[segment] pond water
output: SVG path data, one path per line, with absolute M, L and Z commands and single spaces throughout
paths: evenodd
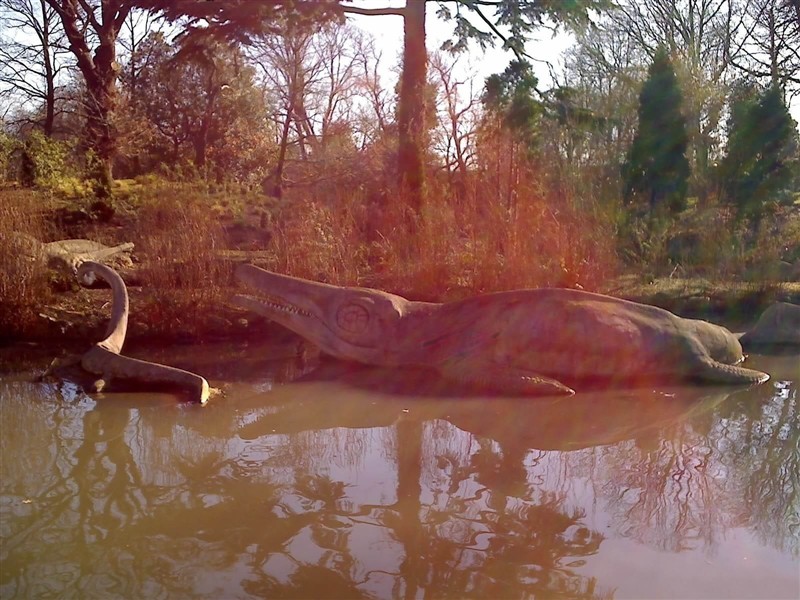
M 748 365 L 773 373 L 770 383 L 752 389 L 692 386 L 593 391 L 562 399 L 462 398 L 420 373 L 346 368 L 281 357 L 280 349 L 254 345 L 169 349 L 160 359 L 197 368 L 225 393 L 204 407 L 177 402 L 173 395 L 148 393 L 87 396 L 71 383 L 31 383 L 30 372 L 0 377 L 0 595 L 4 598 L 466 598 L 800 598 L 800 355 L 751 356 Z

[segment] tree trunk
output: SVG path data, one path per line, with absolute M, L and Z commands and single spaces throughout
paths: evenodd
M 286 117 L 282 129 L 277 161 L 273 175 L 264 182 L 264 192 L 278 198 L 282 198 L 282 188 L 284 167 L 285 165 L 289 134 L 292 122 L 292 116 L 294 112 L 295 98 L 292 94 L 286 110 Z
M 213 62 L 206 81 L 205 105 L 199 129 L 196 134 L 194 143 L 195 159 L 195 164 L 197 168 L 203 170 L 206 165 L 209 133 L 213 121 L 215 108 L 220 91 L 220 85 L 217 83 L 215 75 L 215 68 Z
M 116 83 L 119 66 L 117 62 L 115 45 L 120 28 L 131 9 L 131 2 L 127 0 L 104 0 L 100 3 L 80 2 L 82 9 L 88 11 L 88 32 L 83 19 L 79 15 L 78 0 L 45 0 L 56 12 L 61 20 L 70 50 L 74 55 L 86 85 L 86 118 L 86 142 L 92 154 L 88 175 L 95 180 L 95 191 L 100 198 L 111 195 L 112 165 L 116 150 L 116 141 L 111 120 L 116 104 Z M 95 36 L 98 44 L 93 56 L 88 44 L 89 35 Z M 94 12 L 99 8 L 99 13 Z
M 424 163 L 423 159 L 425 143 L 425 89 L 427 66 L 427 54 L 425 44 L 425 2 L 420 0 L 407 0 L 404 12 L 404 63 L 401 77 L 398 110 L 398 127 L 399 131 L 398 150 L 398 172 L 400 189 L 405 192 L 409 206 L 418 213 L 421 207 L 424 191 Z
M 55 78 L 51 44 L 50 20 L 44 1 L 40 0 L 40 5 L 42 17 L 42 56 L 44 61 L 45 77 L 45 111 L 44 134 L 49 137 L 53 134 L 55 115 Z
M 426 554 L 425 547 L 427 537 L 421 518 L 421 483 L 423 428 L 421 422 L 401 419 L 395 426 L 397 445 L 397 499 L 394 508 L 399 519 L 400 527 L 395 529 L 395 535 L 404 548 L 404 557 L 400 567 L 400 572 L 405 588 L 402 598 L 409 599 L 420 597 L 421 584 L 424 580 L 422 573 L 424 569 L 423 558 Z
M 104 198 L 110 196 L 113 181 L 112 172 L 112 165 L 116 150 L 116 141 L 111 121 L 111 116 L 116 106 L 116 89 L 117 65 L 115 59 L 115 36 L 104 36 L 95 52 L 94 62 L 96 73 L 96 77 L 86 78 L 87 88 L 87 118 L 86 135 L 88 144 L 93 153 L 88 175 L 95 181 L 95 191 L 98 197 Z

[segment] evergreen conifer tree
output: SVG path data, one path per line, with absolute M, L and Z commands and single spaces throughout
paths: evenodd
M 735 207 L 737 218 L 749 220 L 752 227 L 756 230 L 768 202 L 781 202 L 789 199 L 798 145 L 796 125 L 788 111 L 778 87 L 774 86 L 760 93 L 753 88 L 742 89 L 732 104 L 729 124 L 727 153 L 720 167 L 724 199 Z
M 623 167 L 624 194 L 627 203 L 642 203 L 646 201 L 652 216 L 666 213 L 675 213 L 685 208 L 690 168 L 686 154 L 688 139 L 686 119 L 681 112 L 682 94 L 673 68 L 666 50 L 662 48 L 657 51 L 639 96 L 638 129 Z
M 527 147 L 528 151 L 533 152 L 538 144 L 539 124 L 544 111 L 542 103 L 535 98 L 538 81 L 530 63 L 524 60 L 512 60 L 503 73 L 490 75 L 486 80 L 482 101 L 485 108 L 490 112 L 500 117 L 505 128 L 514 134 L 515 139 Z

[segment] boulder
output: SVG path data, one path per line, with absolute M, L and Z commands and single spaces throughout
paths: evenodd
M 776 302 L 766 309 L 753 328 L 741 337 L 740 341 L 744 347 L 749 348 L 756 346 L 789 345 L 800 345 L 800 305 L 784 302 Z

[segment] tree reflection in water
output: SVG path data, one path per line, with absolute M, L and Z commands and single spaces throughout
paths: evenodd
M 763 543 L 800 555 L 800 415 L 798 403 L 798 384 L 778 381 L 773 388 L 759 388 L 750 397 L 741 396 L 720 407 L 718 422 L 709 436 L 720 449 L 720 461 L 728 473 L 740 475 L 729 480 L 728 495 L 742 499 L 746 510 L 741 511 Z
M 602 493 L 608 500 L 607 511 L 614 516 L 616 529 L 627 536 L 664 550 L 677 551 L 700 548 L 713 552 L 716 544 L 730 528 L 745 527 L 755 532 L 763 543 L 797 556 L 800 552 L 800 428 L 798 421 L 797 390 L 779 381 L 774 387 L 768 386 L 733 393 L 717 404 L 713 411 L 663 429 L 659 446 L 645 451 L 632 442 L 622 443 L 604 449 L 595 460 L 599 478 L 605 481 Z
M 727 394 L 705 389 L 589 393 L 561 402 L 494 399 L 417 398 L 342 383 L 304 382 L 234 397 L 202 410 L 173 404 L 170 399 L 104 398 L 96 403 L 70 389 L 0 381 L 3 400 L 1 458 L 2 569 L 0 587 L 3 597 L 47 596 L 206 597 L 611 597 L 614 590 L 583 571 L 586 561 L 602 552 L 604 538 L 595 523 L 608 522 L 607 536 L 626 537 L 661 550 L 713 552 L 730 528 L 748 527 L 765 543 L 796 556 L 799 550 L 800 431 L 796 382 Z

